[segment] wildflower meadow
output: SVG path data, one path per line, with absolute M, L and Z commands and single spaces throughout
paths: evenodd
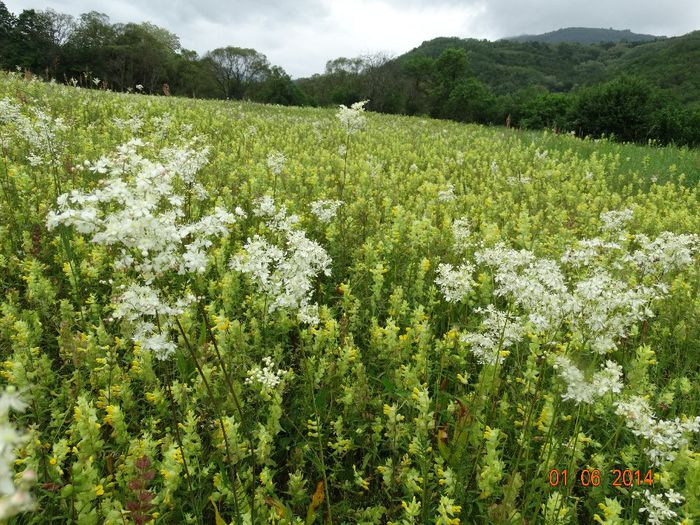
M 0 522 L 106 524 L 574 524 L 700 523 L 700 253 L 700 157 L 697 150 L 622 145 L 556 135 L 368 113 L 364 102 L 333 109 L 298 108 L 110 92 L 28 80 L 16 74 L 0 74 Z

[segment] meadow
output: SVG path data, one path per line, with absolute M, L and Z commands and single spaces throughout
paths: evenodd
M 369 113 L 360 105 L 333 109 L 297 108 L 116 93 L 48 84 L 0 73 L 0 422 L 0 519 L 18 523 L 329 524 L 574 524 L 697 523 L 700 518 L 700 295 L 700 154 L 697 150 L 633 146 L 566 136 Z

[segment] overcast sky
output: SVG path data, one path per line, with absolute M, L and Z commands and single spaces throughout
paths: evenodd
M 214 48 L 230 45 L 254 48 L 267 56 L 271 63 L 282 66 L 293 78 L 323 72 L 326 61 L 341 56 L 351 57 L 381 51 L 397 56 L 434 37 L 449 36 L 495 39 L 527 33 L 539 33 L 572 26 L 629 29 L 635 32 L 669 36 L 680 35 L 700 28 L 700 0 L 528 0 L 201 0 L 194 2 L 179 0 L 53 0 L 4 0 L 9 10 L 17 14 L 26 8 L 43 9 L 49 7 L 57 11 L 74 15 L 93 10 L 107 14 L 113 22 L 151 22 L 179 35 L 183 47 L 202 53 Z

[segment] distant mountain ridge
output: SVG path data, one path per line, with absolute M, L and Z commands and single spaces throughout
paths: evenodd
M 559 29 L 554 31 L 536 35 L 527 34 L 502 39 L 517 42 L 539 42 L 553 44 L 565 42 L 584 44 L 594 44 L 608 42 L 648 42 L 667 37 L 661 36 L 634 33 L 628 29 L 622 30 L 598 28 L 570 27 Z

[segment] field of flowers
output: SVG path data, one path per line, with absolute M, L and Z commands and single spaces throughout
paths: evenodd
M 619 524 L 700 523 L 700 296 L 698 152 L 635 147 L 412 118 L 367 114 L 361 104 L 337 110 L 303 109 L 109 93 L 42 83 L 4 74 L 0 78 L 0 287 L 0 519 L 21 523 L 364 524 Z

